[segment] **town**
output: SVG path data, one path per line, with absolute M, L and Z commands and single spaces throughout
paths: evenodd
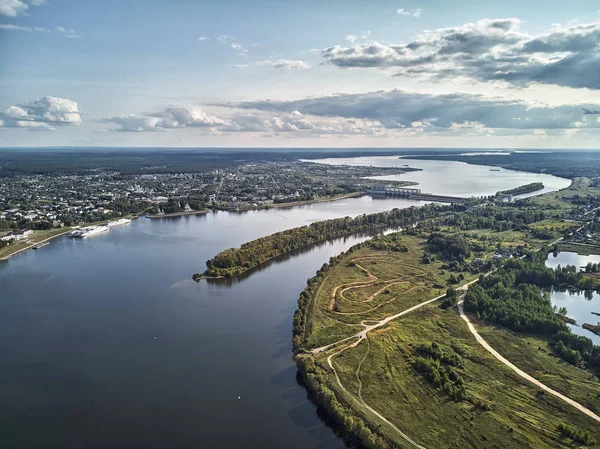
M 331 199 L 348 194 L 359 193 L 372 183 L 367 177 L 401 174 L 415 169 L 407 167 L 361 167 L 328 165 L 305 162 L 279 162 L 275 163 L 253 163 L 231 168 L 221 168 L 206 172 L 180 173 L 164 173 L 165 166 L 148 167 L 149 174 L 125 174 L 112 170 L 93 169 L 86 173 L 23 174 L 1 178 L 0 187 L 0 231 L 31 230 L 44 230 L 102 221 L 128 215 L 137 215 L 146 211 L 150 216 L 198 211 L 208 208 L 227 210 L 259 208 L 275 205 Z M 17 240 L 23 235 L 12 232 L 10 236 Z M 410 185 L 410 182 L 395 182 L 397 186 Z

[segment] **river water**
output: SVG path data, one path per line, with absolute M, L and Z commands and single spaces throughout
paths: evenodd
M 594 344 L 600 345 L 600 337 L 592 332 L 581 327 L 584 323 L 597 324 L 600 320 L 600 316 L 591 312 L 600 313 L 600 294 L 593 292 L 588 293 L 580 292 L 573 293 L 568 291 L 551 291 L 551 297 L 552 303 L 558 307 L 566 307 L 568 316 L 576 320 L 577 324 L 573 325 L 569 325 L 573 333 L 585 336 L 593 340 Z M 589 262 L 596 263 L 600 263 L 600 255 L 591 255 L 585 256 L 570 252 L 560 252 L 556 257 L 552 254 L 550 254 L 546 263 L 548 267 L 555 268 L 559 265 L 563 266 L 570 265 L 574 265 L 580 268 L 586 266 Z
M 522 198 L 563 189 L 570 185 L 570 180 L 546 174 L 536 174 L 505 169 L 501 168 L 467 164 L 463 162 L 428 160 L 417 160 L 395 156 L 331 158 L 310 161 L 335 165 L 369 165 L 377 167 L 401 167 L 405 165 L 424 170 L 416 172 L 409 172 L 398 175 L 390 175 L 374 177 L 372 179 L 383 182 L 388 181 L 413 181 L 419 183 L 413 188 L 419 188 L 425 193 L 462 197 L 481 196 L 486 196 L 534 182 L 541 182 L 545 185 L 543 190 L 518 196 L 517 198 Z
M 40 250 L 23 252 L 0 264 L 0 436 L 1 447 L 88 448 L 241 448 L 343 448 L 343 443 L 323 421 L 297 381 L 291 350 L 292 319 L 298 295 L 318 268 L 332 256 L 367 238 L 355 236 L 328 242 L 271 263 L 235 282 L 191 282 L 192 273 L 204 270 L 204 262 L 219 251 L 277 231 L 330 218 L 376 212 L 421 203 L 399 199 L 376 200 L 367 196 L 294 208 L 231 213 L 221 212 L 206 215 L 154 220 L 142 219 L 82 241 L 59 237 Z M 447 195 L 456 191 L 455 183 L 480 167 L 464 165 L 462 174 L 437 181 Z M 505 187 L 483 176 L 473 188 L 474 196 Z M 530 175 L 518 183 L 534 182 L 540 175 Z

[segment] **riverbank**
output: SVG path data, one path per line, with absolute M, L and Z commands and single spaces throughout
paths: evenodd
M 574 242 L 559 242 L 558 247 L 559 251 L 564 252 L 573 252 L 583 256 L 596 255 L 600 255 L 600 246 L 598 245 L 589 244 Z
M 66 226 L 62 228 L 47 230 L 33 230 L 33 237 L 20 241 L 18 241 L 10 245 L 0 249 L 0 261 L 7 260 L 15 255 L 61 236 L 68 233 L 73 230 L 76 226 Z M 116 221 L 124 218 L 135 219 L 139 218 L 140 215 L 130 216 L 116 217 L 112 219 L 95 222 L 83 223 L 77 226 L 96 226 L 104 223 Z
M 329 197 L 318 198 L 309 200 L 281 203 L 275 203 L 258 206 L 237 207 L 219 206 L 215 207 L 216 210 L 229 211 L 229 212 L 236 211 L 265 210 L 276 208 L 286 208 L 307 205 L 330 202 L 351 198 L 358 198 L 366 194 L 360 190 L 359 192 L 355 192 L 337 195 Z
M 66 228 L 44 231 L 34 231 L 33 237 L 24 241 L 14 243 L 4 248 L 0 249 L 0 261 L 7 260 L 17 254 L 32 248 L 37 245 L 44 243 L 61 236 L 71 231 L 72 227 L 66 227 Z
M 170 218 L 184 216 L 195 215 L 199 215 L 209 213 L 212 211 L 208 209 L 205 209 L 201 210 L 197 210 L 184 212 L 180 212 L 160 214 L 151 215 L 146 213 L 145 217 L 151 219 Z

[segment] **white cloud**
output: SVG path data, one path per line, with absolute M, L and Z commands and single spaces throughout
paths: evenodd
M 210 38 L 206 36 L 201 36 L 197 39 L 200 41 L 203 41 L 210 40 Z
M 30 5 L 37 6 L 45 4 L 45 0 L 0 0 L 0 15 L 11 17 L 16 17 L 16 16 L 25 14 L 28 10 Z
M 107 123 L 114 123 L 119 126 L 118 131 L 134 132 L 157 131 L 168 129 L 191 127 L 212 127 L 226 124 L 226 121 L 216 116 L 205 113 L 198 106 L 192 105 L 185 105 L 183 106 L 175 106 L 166 108 L 161 112 L 143 115 L 129 115 L 105 118 L 100 121 Z
M 49 130 L 54 129 L 54 126 L 73 125 L 79 125 L 81 122 L 81 117 L 76 102 L 65 98 L 47 96 L 25 104 L 11 106 L 0 112 L 0 127 L 45 129 Z
M 249 50 L 243 46 L 243 45 L 236 41 L 234 37 L 230 35 L 218 35 L 214 38 L 219 42 L 226 45 L 235 51 L 238 56 L 243 57 L 247 57 Z
M 527 85 L 533 83 L 558 85 L 575 88 L 600 89 L 600 77 L 593 75 L 600 72 L 600 22 L 552 28 L 548 33 L 529 35 L 520 31 L 521 21 L 513 18 L 492 20 L 487 19 L 457 27 L 445 28 L 425 32 L 410 43 L 386 44 L 374 42 L 346 47 L 338 45 L 323 50 L 322 55 L 329 63 L 344 68 L 378 68 L 395 69 L 398 76 L 440 79 L 451 79 L 464 78 L 487 82 L 503 82 L 518 85 Z
M 553 129 L 560 130 L 578 128 L 600 128 L 594 114 L 584 114 L 583 106 L 590 111 L 599 110 L 598 105 L 575 105 L 551 106 L 531 104 L 523 101 L 461 93 L 439 95 L 392 90 L 353 94 L 342 94 L 289 101 L 276 101 L 270 100 L 219 104 L 223 106 L 262 111 L 272 113 L 291 113 L 295 111 L 312 116 L 376 121 L 387 129 L 405 129 L 414 128 L 416 123 L 429 123 L 428 128 L 439 131 L 466 128 L 512 129 L 524 132 L 534 129 Z
M 401 8 L 397 10 L 397 14 L 400 15 L 405 16 L 420 17 L 422 14 L 423 10 L 420 8 L 410 10 L 406 10 L 406 9 Z
M 80 37 L 76 31 L 72 29 L 66 29 L 63 27 L 55 27 L 53 30 L 41 27 L 29 27 L 21 26 L 10 24 L 0 24 L 0 30 L 12 31 L 35 32 L 54 32 L 58 33 L 63 36 L 69 38 L 78 38 Z
M 358 39 L 358 36 L 356 35 L 351 34 L 351 35 L 346 36 L 346 40 L 353 43 L 354 42 Z
M 10 24 L 0 24 L 0 30 L 13 31 L 24 31 L 28 32 L 33 31 L 45 31 L 45 29 L 39 28 L 38 30 L 34 30 L 34 29 L 30 27 L 26 27 Z
M 281 59 L 277 60 L 266 60 L 260 61 L 250 64 L 237 64 L 236 67 L 239 68 L 247 68 L 253 66 L 270 66 L 271 68 L 280 69 L 292 70 L 297 69 L 308 69 L 312 67 L 311 64 L 304 61 L 298 60 L 292 60 Z
M 286 133 L 290 135 L 301 137 L 308 135 L 316 136 L 337 134 L 342 135 L 379 135 L 386 130 L 377 120 L 352 119 L 329 117 L 307 116 L 297 111 L 272 113 L 264 111 L 253 111 L 238 113 L 225 117 L 219 117 L 205 113 L 197 106 L 188 105 L 167 108 L 158 113 L 139 115 L 127 115 L 102 119 L 102 123 L 112 123 L 118 126 L 114 131 L 129 132 L 156 132 L 193 127 L 203 128 L 212 134 L 249 133 Z

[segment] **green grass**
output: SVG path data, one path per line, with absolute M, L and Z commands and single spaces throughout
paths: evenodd
M 404 310 L 421 302 L 444 293 L 450 273 L 441 269 L 443 262 L 439 261 L 429 264 L 422 263 L 421 255 L 426 246 L 425 239 L 415 236 L 403 236 L 403 242 L 410 250 L 404 253 L 374 250 L 366 247 L 354 252 L 337 265 L 331 268 L 314 297 L 310 310 L 304 347 L 309 349 L 325 345 L 355 334 L 361 330 L 360 322 L 366 319 L 377 321 Z M 357 282 L 367 283 L 372 282 L 366 273 L 355 265 L 358 264 L 378 278 L 374 283 L 345 291 L 342 298 L 340 291 Z M 340 287 L 333 303 L 332 296 L 335 287 Z M 468 273 L 464 273 L 466 281 L 476 276 Z M 368 302 L 364 301 L 377 292 L 381 292 Z
M 573 252 L 582 255 L 589 255 L 600 254 L 600 245 L 577 244 L 565 242 L 567 243 L 562 242 L 558 244 L 559 251 L 566 252 Z
M 600 414 L 600 384 L 598 378 L 588 371 L 574 366 L 555 356 L 549 341 L 534 336 L 516 333 L 499 327 L 488 325 L 478 326 L 478 331 L 491 346 L 517 366 L 543 383 L 587 407 L 595 413 Z
M 556 426 L 563 422 L 575 427 L 589 430 L 598 441 L 600 437 L 600 428 L 594 421 L 549 394 L 540 395 L 535 387 L 515 374 L 495 359 L 477 343 L 455 310 L 441 311 L 435 304 L 417 311 L 390 324 L 387 328 L 372 332 L 369 336 L 371 347 L 359 373 L 363 386 L 362 394 L 366 403 L 384 415 L 412 438 L 428 448 L 545 448 L 570 447 L 569 443 L 560 439 Z M 455 402 L 444 393 L 436 389 L 411 367 L 415 346 L 436 342 L 442 347 L 451 348 L 462 357 L 464 368 L 459 370 L 469 394 L 473 400 L 492 404 L 493 410 L 485 411 L 468 402 Z M 335 367 L 344 373 L 342 382 L 351 392 L 356 391 L 358 383 L 356 376 L 357 361 L 364 355 L 364 343 L 335 360 Z M 403 441 L 396 435 L 394 439 L 402 446 Z M 332 375 L 331 384 L 337 385 Z M 351 380 L 353 372 L 356 380 Z

